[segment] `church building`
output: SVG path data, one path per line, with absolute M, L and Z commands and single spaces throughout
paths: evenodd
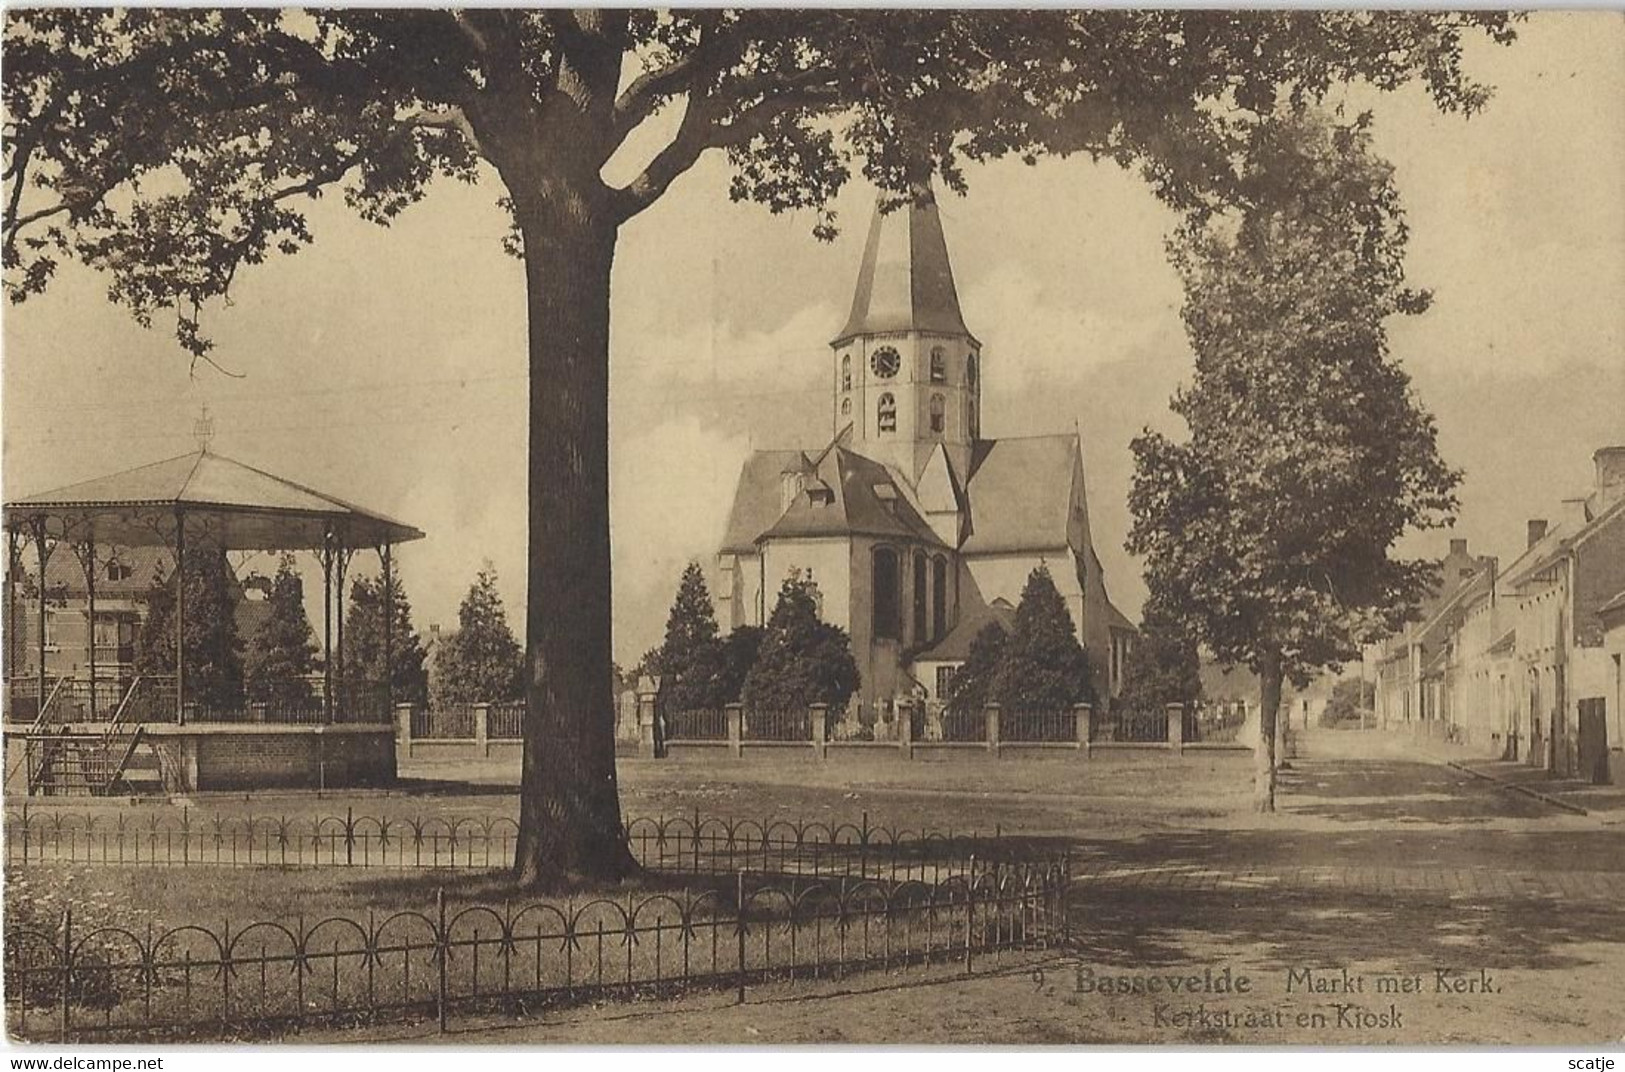
M 743 465 L 719 559 L 715 591 L 722 628 L 765 624 L 784 578 L 793 570 L 815 580 L 823 618 L 848 630 L 862 678 L 860 700 L 874 702 L 921 694 L 939 700 L 968 654 L 971 640 L 990 620 L 1009 621 L 1029 572 L 1045 563 L 1067 605 L 1090 662 L 1102 703 L 1118 692 L 1134 627 L 1112 606 L 1091 538 L 1079 437 L 1076 432 L 1002 439 L 985 437 L 980 413 L 986 375 L 997 375 L 962 316 L 942 226 L 934 201 L 876 211 L 869 228 L 849 318 L 830 344 L 830 438 L 808 449 L 755 451 Z

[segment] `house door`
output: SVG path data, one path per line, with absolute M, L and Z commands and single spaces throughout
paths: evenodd
M 1609 784 L 1608 757 L 1608 745 L 1605 720 L 1606 702 L 1602 697 L 1582 699 L 1578 701 L 1579 729 L 1578 749 L 1579 753 L 1579 765 L 1578 776 L 1598 785 Z

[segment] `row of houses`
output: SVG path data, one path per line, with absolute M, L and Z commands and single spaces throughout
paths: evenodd
M 1602 782 L 1625 782 L 1625 478 L 1625 445 L 1596 450 L 1594 483 L 1586 494 L 1563 500 L 1558 517 L 1528 520 L 1524 551 L 1503 567 L 1496 557 L 1471 555 L 1464 540 L 1453 540 L 1438 589 L 1424 605 L 1420 619 L 1368 656 L 1375 662 L 1377 719 L 1383 726 L 1408 726 L 1483 752 L 1550 770 L 1555 776 Z

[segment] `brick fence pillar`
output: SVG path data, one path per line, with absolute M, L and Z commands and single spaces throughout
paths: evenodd
M 732 757 L 739 758 L 742 754 L 742 739 L 743 717 L 742 705 L 738 703 L 732 703 L 725 706 L 729 752 Z
M 412 723 L 413 705 L 409 703 L 397 703 L 395 707 L 395 718 L 397 730 L 397 739 L 398 753 L 408 759 L 412 758 Z
M 1092 705 L 1085 703 L 1074 705 L 1075 727 L 1075 737 L 1080 753 L 1086 757 L 1089 755 L 1093 710 Z
M 809 710 L 811 726 L 811 742 L 815 757 L 820 760 L 827 758 L 827 721 L 829 709 L 829 705 L 824 703 L 809 704 Z
M 1182 704 L 1173 703 L 1166 705 L 1167 719 L 1167 741 L 1171 749 L 1177 753 L 1182 753 L 1184 742 L 1184 708 Z
M 1000 720 L 1000 705 L 995 703 L 985 705 L 984 714 L 986 722 L 986 745 L 988 750 L 994 758 L 998 758 L 1000 751 L 999 724 Z
M 473 719 L 474 747 L 476 755 L 480 758 L 487 758 L 489 754 L 489 745 L 488 726 L 490 707 L 490 703 L 478 703 L 473 706 Z

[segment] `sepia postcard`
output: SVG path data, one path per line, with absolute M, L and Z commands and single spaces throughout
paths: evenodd
M 73 1054 L 48 1067 L 123 1070 L 313 1045 L 380 1062 L 401 1047 L 699 1047 L 1557 1048 L 1571 1069 L 1614 1069 L 1625 1041 L 1625 23 L 1620 11 L 841 8 L 7 8 L 0 51 L 4 173 L 3 1015 L 8 1048 Z

